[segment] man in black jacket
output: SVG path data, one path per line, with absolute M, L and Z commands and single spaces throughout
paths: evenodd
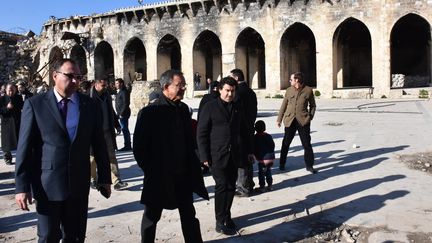
M 257 98 L 255 92 L 251 89 L 246 81 L 245 81 L 243 72 L 239 69 L 234 69 L 230 71 L 230 76 L 236 80 L 238 84 L 235 101 L 241 105 L 241 108 L 244 112 L 246 116 L 246 125 L 249 129 L 249 132 L 253 137 L 254 133 L 254 125 L 257 114 Z M 253 180 L 253 161 L 249 164 L 245 154 L 243 154 L 243 160 L 245 160 L 244 167 L 239 168 L 238 171 L 237 190 L 236 195 L 244 197 L 248 197 L 253 191 L 255 184 Z
M 216 232 L 230 235 L 236 233 L 236 227 L 231 217 L 231 208 L 235 191 L 235 185 L 237 177 L 237 169 L 244 166 L 245 161 L 242 158 L 242 153 L 239 146 L 244 144 L 243 148 L 247 153 L 249 158 L 253 158 L 252 151 L 250 146 L 252 137 L 245 125 L 245 115 L 236 102 L 233 102 L 237 85 L 237 83 L 232 77 L 226 77 L 221 80 L 219 86 L 220 97 L 209 102 L 205 105 L 199 119 L 198 123 L 197 136 L 198 148 L 201 161 L 211 167 L 213 177 L 216 183 L 215 188 L 215 204 Z
M 21 97 L 16 94 L 16 86 L 12 83 L 7 83 L 5 91 L 5 95 L 0 98 L 0 107 L 1 129 L 1 142 L 3 153 L 4 160 L 7 165 L 12 165 L 12 157 L 11 150 L 15 150 L 17 146 L 18 137 L 21 118 L 21 111 L 23 107 L 23 101 Z
M 128 122 L 131 112 L 130 107 L 129 109 L 130 101 L 130 95 L 125 86 L 124 81 L 123 79 L 119 78 L 120 79 L 116 79 L 115 84 L 116 90 L 117 88 L 117 93 L 115 101 L 115 105 L 118 117 L 119 117 L 121 129 L 124 137 L 124 146 L 121 150 L 120 148 L 119 151 L 128 151 L 132 149 L 131 144 L 131 139 L 129 130 L 128 126 Z
M 112 99 L 107 89 L 108 85 L 106 79 L 96 79 L 94 86 L 90 91 L 90 97 L 98 104 L 101 109 L 102 113 L 102 127 L 107 149 L 109 159 L 111 168 L 111 175 L 115 190 L 119 190 L 125 188 L 128 184 L 120 180 L 120 171 L 118 166 L 118 162 L 115 155 L 116 143 L 116 135 L 115 130 L 120 131 L 120 126 L 118 123 L 112 104 Z M 96 172 L 96 163 L 94 158 L 92 155 L 91 160 L 91 177 L 92 181 L 91 185 L 93 189 L 97 183 Z
M 163 209 L 174 209 L 178 208 L 185 242 L 190 243 L 197 243 L 202 242 L 199 220 L 195 216 L 196 212 L 193 203 L 193 191 L 205 199 L 209 199 L 201 173 L 200 164 L 195 152 L 195 144 L 193 135 L 191 118 L 188 107 L 185 103 L 181 102 L 186 88 L 183 74 L 179 71 L 173 70 L 168 70 L 161 75 L 160 81 L 162 92 L 157 100 L 145 107 L 139 112 L 134 133 L 134 143 L 133 150 L 136 161 L 144 173 L 144 184 L 140 202 L 145 205 L 141 226 L 141 232 L 142 242 L 154 242 L 157 223 L 160 219 Z

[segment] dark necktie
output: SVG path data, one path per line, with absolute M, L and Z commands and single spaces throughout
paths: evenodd
M 66 124 L 67 111 L 68 109 L 67 105 L 69 101 L 69 99 L 65 98 L 63 98 L 60 102 L 60 110 L 63 120 L 65 123 Z

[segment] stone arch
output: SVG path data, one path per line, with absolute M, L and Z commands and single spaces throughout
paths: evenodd
M 336 30 L 333 37 L 333 87 L 336 88 L 363 87 L 368 87 L 372 86 L 372 51 L 371 36 L 369 30 L 365 24 L 359 20 L 354 18 L 348 18 L 339 25 Z
M 81 46 L 79 45 L 75 45 L 71 50 L 70 57 L 73 61 L 74 60 L 79 67 L 82 75 L 87 75 L 88 72 L 87 67 L 87 62 L 86 53 L 85 49 Z
M 125 82 L 129 82 L 133 81 L 137 78 L 141 80 L 147 80 L 147 72 L 146 51 L 143 43 L 138 37 L 132 37 L 127 43 L 124 49 L 124 77 Z M 135 77 L 135 73 L 141 74 Z
M 301 23 L 295 23 L 288 28 L 287 28 L 281 38 L 280 49 L 280 68 L 281 72 L 280 89 L 286 89 L 289 85 L 290 74 L 299 71 L 303 73 L 306 84 L 312 87 L 316 87 L 316 46 L 315 37 L 311 29 L 307 26 Z
M 235 45 L 235 60 L 236 68 L 240 68 L 244 72 L 246 80 L 252 88 L 264 89 L 266 86 L 265 63 L 265 44 L 263 39 L 259 33 L 255 30 L 253 28 L 247 27 L 238 35 Z
M 49 73 L 48 71 L 49 79 L 49 85 L 52 86 L 54 85 L 54 81 L 52 76 L 54 63 L 55 63 L 65 57 L 62 51 L 58 46 L 54 46 L 51 50 L 49 56 Z
M 95 75 L 95 79 L 106 79 L 110 82 L 113 82 L 114 80 L 115 75 L 114 70 L 114 55 L 113 50 L 111 46 L 108 42 L 104 41 L 101 41 L 96 47 L 94 53 L 94 61 Z
M 178 39 L 172 35 L 167 34 L 160 40 L 157 49 L 157 73 L 158 77 L 167 70 L 172 69 L 181 70 L 181 48 Z
M 390 36 L 391 60 L 391 72 L 392 76 L 391 85 L 392 88 L 405 87 L 422 87 L 429 86 L 431 82 L 431 36 L 430 25 L 428 21 L 419 15 L 410 13 L 404 16 L 397 21 L 392 28 Z M 401 74 L 405 76 L 401 81 L 401 75 L 396 74 Z
M 195 40 L 193 47 L 193 71 L 194 75 L 197 71 L 200 74 L 201 78 L 199 89 L 206 89 L 207 84 L 206 79 L 209 78 L 212 80 L 216 80 L 220 76 L 222 75 L 222 48 L 220 40 L 218 36 L 214 32 L 206 30 L 201 32 Z

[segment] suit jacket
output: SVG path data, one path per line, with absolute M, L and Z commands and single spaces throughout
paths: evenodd
M 182 194 L 188 198 L 187 194 L 190 193 L 189 199 L 192 200 L 192 192 L 197 193 L 201 197 L 208 200 L 209 198 L 206 190 L 201 172 L 200 164 L 195 152 L 195 144 L 193 135 L 191 118 L 187 105 L 181 102 L 176 105 L 167 100 L 167 99 L 162 93 L 160 98 L 149 106 L 145 107 L 139 112 L 135 128 L 133 139 L 133 150 L 135 158 L 138 164 L 144 172 L 144 184 L 141 199 L 141 203 L 149 206 L 171 209 L 177 208 L 179 203 L 176 194 Z M 178 193 L 178 188 L 182 188 L 181 193 Z M 178 178 L 182 178 L 179 182 Z
M 108 118 L 110 119 L 106 122 L 108 122 L 109 130 L 111 137 L 111 141 L 114 146 L 115 149 L 117 149 L 116 138 L 116 133 L 115 128 L 120 127 L 120 125 L 113 107 L 112 104 L 112 100 L 111 96 L 108 91 L 105 91 L 106 99 L 106 101 L 101 100 L 103 99 L 98 98 L 98 96 L 97 92 L 94 87 L 92 87 L 89 92 L 89 96 L 95 101 L 98 106 L 107 105 Z M 103 120 L 104 118 L 102 114 L 102 116 L 102 123 L 104 122 Z
M 131 113 L 130 107 L 130 95 L 128 91 L 124 88 L 120 89 L 122 90 L 119 90 L 116 96 L 115 102 L 115 106 L 117 113 L 118 116 L 120 117 L 129 118 Z
M 249 125 L 252 130 L 252 135 L 254 132 L 254 123 L 257 116 L 257 98 L 255 92 L 250 88 L 246 82 L 241 82 L 238 86 L 236 90 L 236 92 L 235 101 L 240 103 L 245 114 L 247 121 Z
M 79 101 L 79 119 L 75 136 L 71 141 L 59 110 L 54 92 L 51 90 L 46 93 L 30 98 L 24 103 L 18 147 L 16 157 L 16 193 L 28 192 L 32 191 L 35 199 L 39 200 L 62 201 L 70 197 L 82 198 L 88 196 L 90 181 L 90 146 L 93 147 L 97 165 L 98 179 L 100 183 L 111 184 L 110 166 L 107 154 L 106 145 L 101 127 L 101 114 L 95 102 L 87 96 L 78 93 Z
M 315 113 L 316 105 L 314 97 L 312 88 L 308 86 L 304 86 L 301 90 L 298 91 L 292 86 L 287 89 L 277 118 L 277 122 L 281 122 L 283 120 L 285 127 L 289 127 L 294 119 L 294 118 L 303 126 L 309 125 Z
M 231 157 L 236 167 L 245 167 L 246 160 L 244 156 L 247 154 L 252 154 L 251 144 L 252 136 L 243 112 L 240 108 L 238 103 L 234 102 L 232 104 L 232 111 L 230 115 L 225 107 L 222 100 L 219 98 L 209 102 L 205 105 L 198 121 L 197 138 L 198 148 L 201 162 L 208 161 L 216 168 L 226 168 Z
M 5 95 L 5 96 L 0 97 L 0 107 L 1 129 L 1 143 L 3 151 L 9 151 L 16 149 L 17 145 L 21 115 L 21 111 L 23 106 L 23 101 L 21 97 L 17 95 L 10 97 Z M 13 109 L 7 109 L 7 106 L 10 101 L 13 105 Z

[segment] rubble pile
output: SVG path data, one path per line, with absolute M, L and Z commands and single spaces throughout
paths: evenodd
M 38 42 L 38 37 L 34 36 L 35 35 L 25 36 L 4 32 L 0 32 L 0 37 L 0 82 L 5 82 L 23 80 L 28 80 L 33 72 L 34 74 L 33 66 L 35 66 L 33 60 L 33 56 L 37 48 Z
M 432 152 L 423 152 L 425 153 L 420 153 L 408 155 L 400 155 L 396 157 L 405 163 L 408 167 L 413 169 L 418 170 L 432 174 L 432 167 L 431 169 L 432 163 Z

